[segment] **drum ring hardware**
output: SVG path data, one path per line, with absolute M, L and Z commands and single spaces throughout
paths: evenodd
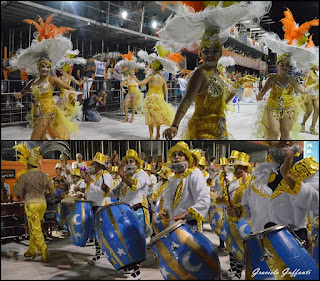
M 261 254 L 260 260 L 261 262 L 269 259 L 273 258 L 273 256 L 264 245 L 263 238 L 266 236 L 263 234 L 258 234 L 257 237 L 257 239 L 261 240 L 261 245 L 263 249 L 262 256 Z
M 175 243 L 176 242 L 171 241 L 171 251 L 173 251 L 178 248 L 181 246 Z
M 304 248 L 305 244 L 306 246 L 306 241 L 302 240 L 293 230 L 294 226 L 292 225 L 288 225 L 288 229 L 289 228 L 291 234 L 295 237 L 297 241 L 300 245 L 300 246 Z

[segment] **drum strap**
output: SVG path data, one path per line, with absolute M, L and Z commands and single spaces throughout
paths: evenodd
M 138 209 L 143 208 L 142 203 L 138 203 L 130 207 L 133 209 L 133 211 L 137 211 Z

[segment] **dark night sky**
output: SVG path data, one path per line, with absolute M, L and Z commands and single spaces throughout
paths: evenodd
M 284 33 L 282 29 L 282 23 L 278 21 L 284 17 L 283 13 L 288 7 L 292 13 L 296 23 L 300 25 L 308 21 L 312 20 L 316 18 L 319 19 L 319 1 L 272 1 L 272 6 L 270 11 L 269 16 L 275 23 L 268 25 L 260 25 L 268 31 L 272 31 L 278 34 L 282 40 L 284 37 Z M 319 44 L 319 26 L 315 27 L 311 27 L 308 32 L 313 35 L 313 41 L 317 47 Z M 268 29 L 270 26 L 270 30 Z

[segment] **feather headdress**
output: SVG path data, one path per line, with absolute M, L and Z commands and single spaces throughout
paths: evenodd
M 31 19 L 27 19 L 23 20 L 25 22 L 29 24 L 31 24 L 35 26 L 38 32 L 38 36 L 37 39 L 40 43 L 44 37 L 44 39 L 54 38 L 56 35 L 61 34 L 65 34 L 75 29 L 68 27 L 62 26 L 58 27 L 52 23 L 52 20 L 55 15 L 54 13 L 47 18 L 45 22 L 44 22 L 42 18 L 38 15 L 38 20 L 39 24 Z
M 134 52 L 129 51 L 127 54 L 120 54 L 120 55 L 123 59 L 117 62 L 116 66 L 120 66 L 124 67 L 129 70 L 135 68 L 144 68 L 145 66 L 146 65 L 142 62 L 138 62 L 136 57 L 134 56 Z
M 290 45 L 293 43 L 293 39 L 298 41 L 298 46 L 300 46 L 308 41 L 307 33 L 311 26 L 318 26 L 319 24 L 319 19 L 316 19 L 306 22 L 299 26 L 295 21 L 292 13 L 288 7 L 287 9 L 284 13 L 284 18 L 279 21 L 283 24 L 284 36 L 284 40 L 288 40 L 288 44 Z

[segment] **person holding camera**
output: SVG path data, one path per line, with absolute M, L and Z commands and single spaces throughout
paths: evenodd
M 85 101 L 83 105 L 83 109 L 86 119 L 86 120 L 94 122 L 99 122 L 101 121 L 101 117 L 99 112 L 97 110 L 97 105 L 99 104 L 104 106 L 106 103 L 106 99 L 107 95 L 104 89 L 102 89 L 97 92 L 98 93 L 93 95 Z

